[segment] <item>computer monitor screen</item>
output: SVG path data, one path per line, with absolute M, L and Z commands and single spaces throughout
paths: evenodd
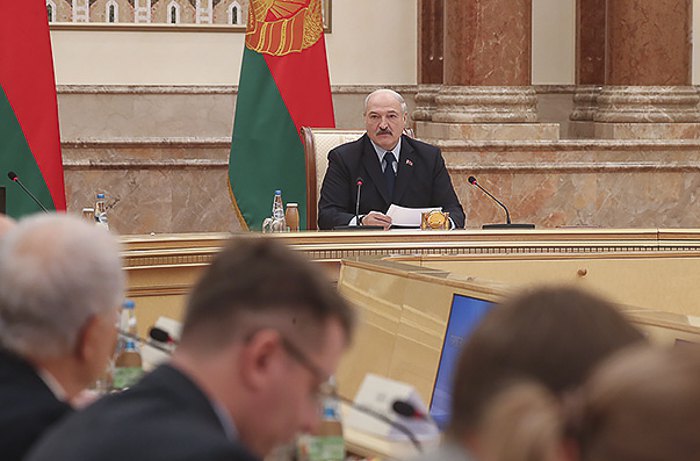
M 449 423 L 453 378 L 453 373 L 463 344 L 476 326 L 492 306 L 492 302 L 462 295 L 454 294 L 445 335 L 439 364 L 436 376 L 430 408 L 430 415 L 442 430 Z

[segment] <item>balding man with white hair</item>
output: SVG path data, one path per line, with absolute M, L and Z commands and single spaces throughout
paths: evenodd
M 70 401 L 102 374 L 113 352 L 116 341 L 116 316 L 124 294 L 124 279 L 117 242 L 109 232 L 69 215 L 44 214 L 24 219 L 0 239 L 0 450 L 4 461 L 21 460 L 32 445 L 47 428 L 71 410 Z
M 392 224 L 392 219 L 385 214 L 391 204 L 412 208 L 428 208 L 439 207 L 448 212 L 455 228 L 463 228 L 465 221 L 464 212 L 455 192 L 439 148 L 411 138 L 403 134 L 408 117 L 406 103 L 401 95 L 390 89 L 378 89 L 366 97 L 364 111 L 364 117 L 367 133 L 358 140 L 336 147 L 328 154 L 328 168 L 323 182 L 319 204 L 318 224 L 320 229 L 329 230 L 338 226 L 353 225 L 378 226 L 388 229 Z M 357 182 L 360 177 L 363 182 L 359 203 L 359 221 L 355 215 L 358 191 Z

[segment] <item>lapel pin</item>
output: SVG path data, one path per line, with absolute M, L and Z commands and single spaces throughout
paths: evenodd
M 412 166 L 413 166 L 413 162 L 409 159 L 406 159 L 405 163 L 407 164 L 405 165 Z

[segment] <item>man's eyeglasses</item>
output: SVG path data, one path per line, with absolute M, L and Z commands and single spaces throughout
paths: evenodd
M 317 365 L 297 346 L 284 336 L 281 336 L 282 345 L 289 355 L 312 374 L 316 379 L 320 383 L 316 392 L 319 401 L 325 397 L 332 397 L 336 395 L 335 388 L 333 384 L 330 381 L 331 376 L 326 373 L 323 369 Z

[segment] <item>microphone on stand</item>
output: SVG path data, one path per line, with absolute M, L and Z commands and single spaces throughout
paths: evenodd
M 509 211 L 506 206 L 493 195 L 479 184 L 474 176 L 470 176 L 467 181 L 478 188 L 497 203 L 500 206 L 505 210 L 506 216 L 506 224 L 484 224 L 481 229 L 534 229 L 536 225 L 532 224 L 520 223 L 512 224 Z
M 423 420 L 430 420 L 431 418 L 427 415 L 423 413 L 416 409 L 414 405 L 407 401 L 401 400 L 395 400 L 392 405 L 392 410 L 396 413 L 404 417 L 409 418 L 413 418 Z
M 9 171 L 7 177 L 12 181 L 18 184 L 23 191 L 45 212 L 48 213 L 48 210 L 44 206 L 24 185 L 20 180 L 17 174 L 13 171 Z
M 406 435 L 418 452 L 423 452 L 423 448 L 422 445 L 415 435 L 409 428 L 402 424 L 392 420 L 390 417 L 369 407 L 357 403 L 352 400 L 335 393 L 334 397 L 350 406 L 354 409 L 369 416 L 381 421 L 394 428 Z M 401 403 L 407 403 L 407 405 L 412 406 L 406 402 Z M 401 413 L 396 412 L 402 416 Z
M 362 177 L 358 177 L 356 180 L 357 189 L 357 193 L 355 211 L 355 221 L 358 226 L 360 225 L 360 220 L 359 216 L 360 204 L 361 190 L 363 183 L 364 182 Z
M 361 189 L 364 182 L 363 177 L 357 177 L 356 182 L 357 190 L 357 194 L 355 206 L 355 225 L 346 225 L 336 226 L 332 229 L 337 230 L 383 230 L 383 226 L 361 226 L 359 222 L 359 213 L 360 207 Z
M 162 343 L 172 345 L 177 345 L 178 341 L 173 338 L 168 332 L 155 326 L 149 330 L 149 337 L 153 340 Z

